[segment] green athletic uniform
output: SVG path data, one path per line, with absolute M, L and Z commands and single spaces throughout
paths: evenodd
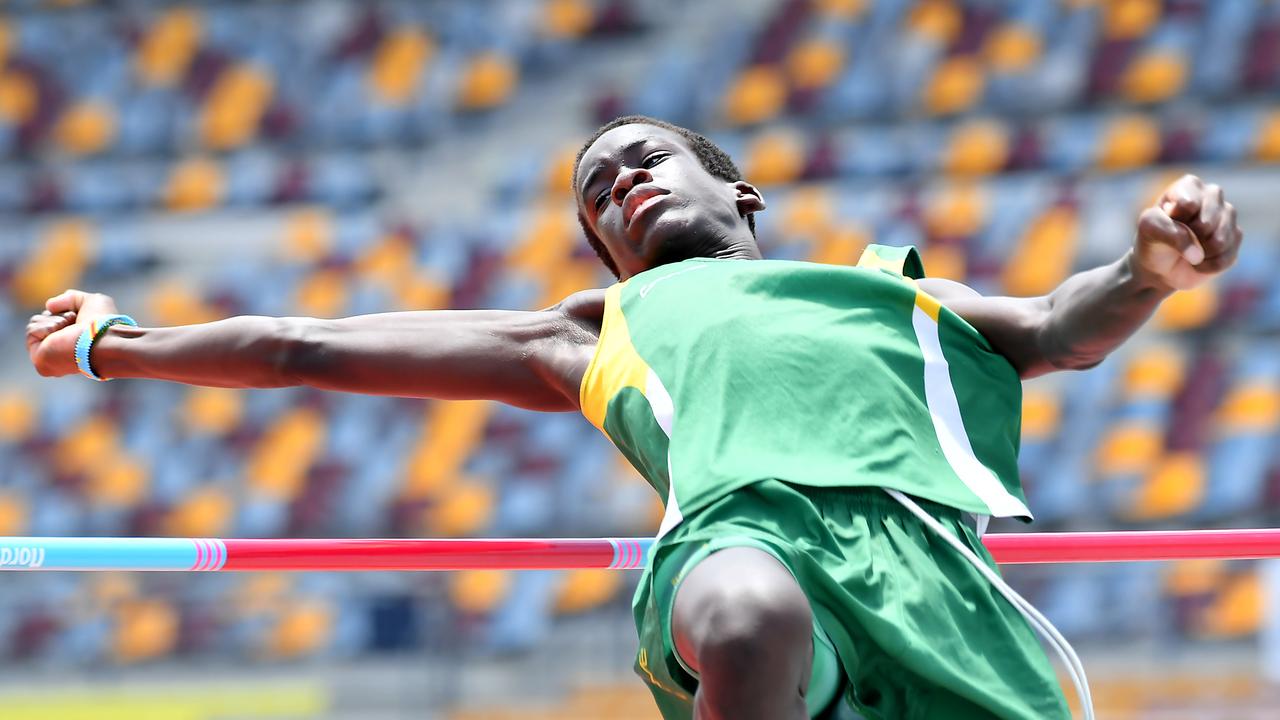
M 991 558 L 962 520 L 965 513 L 1030 519 L 1017 475 L 1021 388 L 1016 371 L 975 329 L 916 286 L 923 272 L 915 249 L 870 246 L 857 268 L 784 261 L 694 259 L 655 268 L 608 288 L 599 343 L 580 387 L 583 414 L 605 433 L 666 500 L 666 515 L 633 605 L 641 640 L 637 666 L 667 719 L 691 718 L 696 679 L 680 662 L 670 639 L 670 607 L 679 579 L 711 550 L 747 544 L 769 552 L 789 567 L 815 610 L 815 673 L 824 672 L 822 647 L 832 646 L 848 684 L 847 699 L 869 718 L 961 717 L 1050 718 L 1069 716 L 1049 664 L 1025 621 L 966 561 L 879 488 L 893 488 L 913 496 L 982 557 Z

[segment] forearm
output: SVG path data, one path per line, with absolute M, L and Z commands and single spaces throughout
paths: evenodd
M 91 356 L 91 365 L 99 375 L 109 378 L 149 378 L 204 386 L 242 388 L 269 388 L 298 384 L 288 373 L 288 366 L 301 341 L 304 319 L 242 316 L 199 325 L 156 328 L 111 327 L 95 344 Z
M 1150 317 L 1161 301 L 1171 294 L 1172 290 L 1158 281 L 1144 275 L 1137 267 L 1131 250 L 1116 262 L 1071 276 L 1047 297 L 1047 310 L 1040 326 L 1036 345 L 1045 363 L 1055 369 L 1081 369 L 1094 366 L 1139 329 Z

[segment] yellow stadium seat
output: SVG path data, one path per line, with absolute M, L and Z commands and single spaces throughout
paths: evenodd
M 128 664 L 151 660 L 165 656 L 176 648 L 180 624 L 178 612 L 169 602 L 160 598 L 141 598 L 125 602 L 115 615 L 116 622 L 112 639 L 111 650 L 112 659 L 117 663 Z
M 804 41 L 791 50 L 786 60 L 787 73 L 793 87 L 803 90 L 824 89 L 837 79 L 844 68 L 846 58 L 844 48 L 840 43 L 820 38 Z
M 13 45 L 13 29 L 11 24 L 7 18 L 0 18 L 0 67 L 4 66 L 9 58 Z
M 1161 460 L 1147 477 L 1135 495 L 1133 503 L 1126 515 L 1131 519 L 1143 521 L 1162 520 L 1184 514 L 1196 508 L 1202 501 L 1205 493 L 1206 475 L 1204 464 L 1199 455 L 1193 452 L 1175 452 L 1168 455 Z
M 1097 165 L 1102 169 L 1114 171 L 1130 170 L 1150 165 L 1158 159 L 1161 148 L 1161 132 L 1158 123 L 1149 116 L 1133 114 L 1119 117 L 1110 122 L 1103 132 L 1097 155 Z
M 813 247 L 809 260 L 813 262 L 840 265 L 855 265 L 871 238 L 870 232 L 858 225 L 846 224 L 830 228 L 821 233 Z
M 1030 224 L 1002 273 L 1002 280 L 1006 292 L 1015 296 L 1034 296 L 1046 294 L 1058 286 L 1070 271 L 1075 255 L 1079 232 L 1079 221 L 1075 209 L 1065 206 L 1055 206 L 1044 212 Z
M 1163 437 L 1160 431 L 1148 424 L 1131 422 L 1114 425 L 1110 428 L 1100 443 L 1097 456 L 1097 468 L 1099 473 L 1104 476 L 1128 475 L 1147 471 L 1159 457 L 1163 449 Z
M 815 4 L 817 11 L 830 17 L 845 19 L 856 19 L 868 8 L 868 0 L 817 0 Z
M 1154 345 L 1143 349 L 1130 361 L 1123 379 L 1125 396 L 1132 398 L 1152 396 L 1162 398 L 1169 398 L 1182 386 L 1185 373 L 1185 360 L 1179 352 L 1170 347 L 1162 345 Z
M 946 46 L 951 44 L 963 28 L 963 13 L 957 5 L 949 0 L 923 0 L 916 4 L 908 16 L 906 22 L 907 28 L 911 31 L 930 39 L 940 45 Z
M 782 129 L 763 133 L 753 138 L 747 149 L 744 167 L 744 175 L 760 186 L 769 186 L 794 182 L 804 170 L 805 154 L 803 140 L 796 134 Z
M 1124 96 L 1130 101 L 1140 103 L 1150 103 L 1161 102 L 1180 95 L 1184 88 L 1187 77 L 1187 58 L 1172 52 L 1153 52 L 1140 57 L 1130 64 L 1123 75 L 1122 86 Z
M 1156 314 L 1157 325 L 1164 330 L 1173 331 L 1183 331 L 1202 327 L 1216 315 L 1219 305 L 1219 294 L 1216 284 L 1212 282 L 1207 282 L 1195 288 L 1175 293 L 1162 303 Z
M 569 260 L 557 268 L 548 279 L 543 293 L 537 304 L 539 308 L 551 307 L 573 293 L 600 286 L 598 281 L 602 265 L 595 257 Z
M 586 569 L 569 571 L 565 575 L 557 593 L 555 608 L 558 613 L 570 614 L 583 612 L 600 606 L 615 596 L 621 586 L 621 574 L 615 571 Z
M 929 277 L 947 279 L 960 282 L 964 280 L 967 274 L 967 261 L 963 248 L 955 244 L 933 243 L 924 248 L 921 252 L 921 258 L 924 265 L 928 270 Z
M 403 235 L 391 233 L 386 235 L 370 245 L 358 258 L 355 264 L 356 273 L 362 278 L 376 284 L 392 285 L 403 280 L 407 275 L 411 273 L 417 264 L 414 249 L 411 242 Z
M 0 74 L 0 119 L 11 125 L 18 126 L 26 123 L 32 118 L 38 106 L 39 96 L 37 87 L 30 75 L 19 70 L 2 70 Z
M 235 588 L 231 596 L 230 609 L 235 617 L 242 619 L 249 619 L 280 614 L 294 601 L 291 595 L 294 585 L 294 576 L 286 573 L 250 573 L 245 575 L 242 583 Z
M 558 203 L 548 205 L 537 210 L 524 235 L 506 257 L 507 266 L 534 278 L 544 278 L 553 274 L 575 250 L 580 231 L 574 219 Z
M 801 238 L 817 237 L 829 231 L 834 226 L 834 207 L 830 192 L 825 186 L 808 185 L 797 188 L 788 198 L 782 213 L 781 230 L 784 242 Z
M 215 486 L 207 486 L 194 491 L 174 507 L 166 519 L 166 533 L 179 537 L 217 537 L 223 535 L 229 527 L 234 509 L 234 502 L 223 489 Z
M 962 112 L 971 108 L 980 100 L 985 89 L 985 77 L 982 65 L 973 56 L 955 56 L 942 61 L 937 67 L 933 75 L 925 86 L 922 98 L 924 108 L 931 114 L 946 115 Z
M 139 46 L 135 60 L 135 72 L 145 84 L 156 86 L 173 86 L 183 77 L 198 47 L 202 30 L 202 16 L 191 7 L 176 7 L 166 11 L 148 29 Z
M 330 212 L 322 208 L 307 208 L 290 214 L 285 220 L 283 246 L 286 258 L 301 263 L 310 263 L 324 258 L 332 250 L 334 239 L 333 219 Z
M 1254 153 L 1258 160 L 1265 162 L 1280 162 L 1280 110 L 1276 110 L 1265 116 L 1260 124 Z
M 16 391 L 7 391 L 0 394 L 0 442 L 17 444 L 29 437 L 34 430 L 38 419 L 37 407 L 33 396 L 28 394 Z
M 153 287 L 148 294 L 146 305 L 150 315 L 159 326 L 166 326 L 204 323 L 219 319 L 219 313 L 205 301 L 197 289 L 190 284 L 176 279 L 162 280 Z
M 169 178 L 164 197 L 165 206 L 174 211 L 192 212 L 210 209 L 220 203 L 225 190 L 225 179 L 219 165 L 211 159 L 202 157 L 192 157 L 178 163 L 174 168 Z
M 288 603 L 279 619 L 269 631 L 263 648 L 267 657 L 274 659 L 294 659 L 314 654 L 327 644 L 332 634 L 334 619 L 334 610 L 328 603 L 316 598 L 300 598 Z
M 119 444 L 119 430 L 115 423 L 104 415 L 89 416 L 57 441 L 54 465 L 58 472 L 67 475 L 77 475 L 88 472 L 104 458 L 113 454 Z
M 578 149 L 577 142 L 562 147 L 554 154 L 547 167 L 545 177 L 545 190 L 548 195 L 558 199 L 572 196 L 571 181 Z
M 1236 386 L 1228 394 L 1216 412 L 1215 419 L 1219 431 L 1226 434 L 1267 432 L 1275 429 L 1280 423 L 1280 388 L 1269 382 L 1254 381 Z
M 99 152 L 111 144 L 114 139 L 117 130 L 115 114 L 112 108 L 101 103 L 90 101 L 82 101 L 65 111 L 55 127 L 54 136 L 58 144 L 65 150 L 76 155 L 86 155 Z
M 444 309 L 448 307 L 451 295 L 450 287 L 433 274 L 428 272 L 415 272 L 404 276 L 395 284 L 394 288 L 399 310 L 427 310 Z
M 1053 435 L 1058 429 L 1061 419 L 1061 402 L 1058 394 L 1034 388 L 1027 388 L 1023 393 L 1022 414 L 1022 434 L 1024 438 L 1042 439 Z
M 452 575 L 450 586 L 450 597 L 455 607 L 462 612 L 472 614 L 484 614 L 492 611 L 505 599 L 511 590 L 512 580 L 509 571 L 489 570 L 461 571 Z
M 297 498 L 304 486 L 307 474 L 322 449 L 327 430 L 325 419 L 320 412 L 312 408 L 300 407 L 284 413 L 268 428 L 251 454 L 246 467 L 246 475 L 250 486 L 254 491 L 272 499 L 288 502 Z
M 23 535 L 27 530 L 27 525 L 29 517 L 29 511 L 28 504 L 23 497 L 14 492 L 2 491 L 0 495 L 0 536 L 12 536 Z
M 990 203 L 984 188 L 976 183 L 971 182 L 947 183 L 935 194 L 928 197 L 924 213 L 924 223 L 931 237 L 958 238 L 970 237 L 978 233 L 985 224 Z
M 579 38 L 590 29 L 595 19 L 594 5 L 586 0 L 547 0 L 543 6 L 541 16 L 543 33 L 550 37 L 568 39 Z
M 1040 56 L 1042 49 L 1042 40 L 1035 30 L 1021 24 L 1009 22 L 994 30 L 985 41 L 983 49 L 984 57 L 994 71 L 1004 73 L 1014 73 L 1028 70 Z
M 149 487 L 150 475 L 148 466 L 137 458 L 122 453 L 102 460 L 100 465 L 93 468 L 89 475 L 85 490 L 86 494 L 92 503 L 100 507 L 119 509 L 134 508 L 145 496 Z
M 455 537 L 471 535 L 484 529 L 488 524 L 492 515 L 495 499 L 493 490 L 485 484 L 475 481 L 458 483 L 444 493 L 433 507 L 428 509 L 425 519 L 427 533 L 440 537 Z
M 465 110 L 484 110 L 494 108 L 505 103 L 511 95 L 517 85 L 519 79 L 518 70 L 511 59 L 496 53 L 482 53 L 472 59 L 462 71 L 458 94 L 458 105 Z
M 1260 631 L 1267 616 L 1267 595 L 1257 571 L 1248 571 L 1230 579 L 1200 617 L 1197 628 L 1202 635 L 1215 638 L 1239 638 L 1255 635 Z
M 331 269 L 320 269 L 303 280 L 298 286 L 295 299 L 296 306 L 301 313 L 309 316 L 330 318 L 342 315 L 349 298 L 349 283 L 344 273 Z
M 195 432 L 222 435 L 231 431 L 239 425 L 243 415 L 244 397 L 241 391 L 227 388 L 193 387 L 187 394 L 181 413 L 184 426 Z
M 462 466 L 481 439 L 493 408 L 491 404 L 479 401 L 435 402 L 429 407 L 422 434 L 410 457 L 401 496 L 408 500 L 420 500 L 430 498 L 456 478 Z
M 99 615 L 112 613 L 119 609 L 123 604 L 139 598 L 140 592 L 136 574 L 120 572 L 110 572 L 94 575 L 86 581 L 82 594 L 83 603 L 79 609 L 88 614 Z
M 1010 152 L 1010 139 L 1007 127 L 998 121 L 989 119 L 969 122 L 958 126 L 951 135 L 945 151 L 942 164 L 945 171 L 954 175 L 986 175 L 999 171 L 1007 164 Z
M 777 117 L 785 106 L 788 96 L 786 81 L 782 72 L 779 68 L 769 65 L 758 65 L 746 69 L 730 84 L 723 101 L 723 110 L 726 121 L 734 125 L 750 125 L 760 123 Z
M 386 36 L 375 53 L 366 80 L 374 95 L 384 102 L 393 105 L 404 105 L 414 97 L 426 64 L 434 53 L 434 44 L 429 36 L 419 28 L 413 27 L 398 28 Z
M 1144 37 L 1159 22 L 1162 12 L 1162 0 L 1109 0 L 1102 3 L 1103 13 L 1103 34 L 1110 40 L 1130 40 Z
M 270 105 L 274 91 L 274 81 L 264 70 L 247 63 L 243 63 L 226 70 L 219 76 L 205 99 L 199 118 L 200 137 L 205 146 L 220 150 L 226 150 L 241 146 L 256 137 L 262 117 Z
M 97 239 L 95 228 L 87 221 L 79 218 L 69 218 L 50 223 L 44 230 L 41 238 L 34 250 L 19 266 L 14 276 L 12 290 L 16 299 L 26 307 L 41 307 L 48 298 L 69 287 L 75 287 L 88 264 L 96 257 Z
M 1188 597 L 1210 594 L 1223 583 L 1226 573 L 1226 565 L 1224 561 L 1216 559 L 1181 560 L 1170 564 L 1164 578 L 1164 587 L 1166 592 L 1176 597 Z

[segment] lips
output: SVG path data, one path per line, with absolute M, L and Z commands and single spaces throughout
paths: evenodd
M 622 207 L 624 224 L 628 228 L 634 215 L 646 201 L 659 196 L 669 194 L 666 190 L 650 185 L 641 185 L 633 188 L 627 193 Z

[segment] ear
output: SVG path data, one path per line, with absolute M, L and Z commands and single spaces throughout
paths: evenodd
M 743 216 L 762 211 L 768 207 L 761 193 L 756 187 L 745 181 L 740 180 L 732 184 L 736 194 L 736 203 L 739 214 Z

